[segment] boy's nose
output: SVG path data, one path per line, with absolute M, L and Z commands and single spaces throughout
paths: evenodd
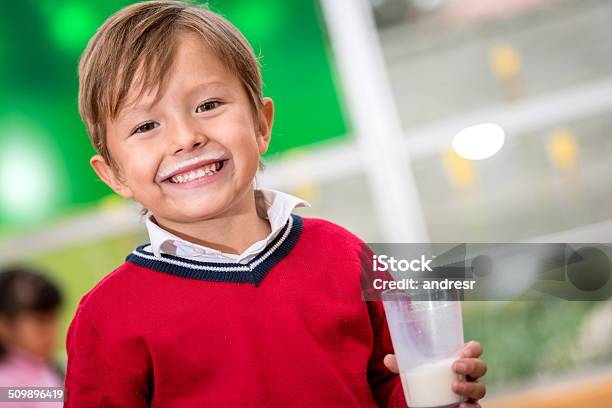
M 187 152 L 190 152 L 206 144 L 208 139 L 204 133 L 187 118 L 177 123 L 169 129 L 171 142 L 171 153 L 176 154 Z
M 202 142 L 195 142 L 190 146 L 177 146 L 176 151 L 175 149 L 174 154 L 177 154 L 183 152 L 183 151 L 188 152 L 196 149 L 205 144 Z

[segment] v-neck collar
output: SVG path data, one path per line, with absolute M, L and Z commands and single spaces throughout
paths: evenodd
M 212 281 L 260 284 L 270 270 L 279 262 L 286 257 L 296 244 L 302 231 L 302 220 L 300 216 L 292 214 L 279 234 L 266 247 L 260 254 L 247 263 L 229 262 L 220 263 L 196 261 L 162 253 L 159 258 L 152 252 L 150 244 L 141 245 L 126 257 L 127 261 L 143 267 L 185 278 Z

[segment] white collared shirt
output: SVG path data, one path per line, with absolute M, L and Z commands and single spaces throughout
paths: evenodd
M 279 233 L 285 225 L 294 209 L 300 207 L 310 207 L 309 203 L 297 197 L 278 191 L 266 189 L 258 189 L 263 195 L 266 208 L 260 209 L 260 213 L 266 212 L 271 226 L 271 232 L 265 239 L 255 242 L 241 254 L 231 254 L 193 243 L 180 238 L 160 227 L 154 220 L 152 214 L 148 215 L 145 222 L 149 237 L 152 251 L 157 258 L 161 257 L 161 253 L 169 254 L 180 257 L 203 262 L 237 262 L 245 264 L 259 254 Z

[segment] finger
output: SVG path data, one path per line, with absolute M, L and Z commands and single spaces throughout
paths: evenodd
M 477 358 L 481 356 L 483 352 L 483 348 L 481 344 L 475 341 L 471 341 L 465 344 L 461 354 L 461 357 L 466 358 Z
M 474 379 L 477 379 L 485 375 L 487 371 L 487 365 L 481 360 L 473 358 L 465 359 L 466 358 L 457 360 L 453 364 L 453 370 L 458 374 L 468 376 Z
M 466 397 L 470 399 L 478 400 L 483 398 L 486 394 L 486 388 L 484 384 L 476 382 L 454 381 L 452 388 L 455 393 Z
M 383 362 L 386 367 L 391 371 L 396 374 L 400 372 L 398 367 L 397 360 L 394 354 L 387 354 L 384 358 Z

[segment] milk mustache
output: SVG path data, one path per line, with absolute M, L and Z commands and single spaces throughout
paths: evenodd
M 426 408 L 449 407 L 453 406 L 461 401 L 461 397 L 453 392 L 451 388 L 454 381 L 461 378 L 452 371 L 452 365 L 455 359 L 453 358 L 443 360 L 425 364 L 404 372 L 400 373 L 402 383 L 408 406 L 411 408 Z

